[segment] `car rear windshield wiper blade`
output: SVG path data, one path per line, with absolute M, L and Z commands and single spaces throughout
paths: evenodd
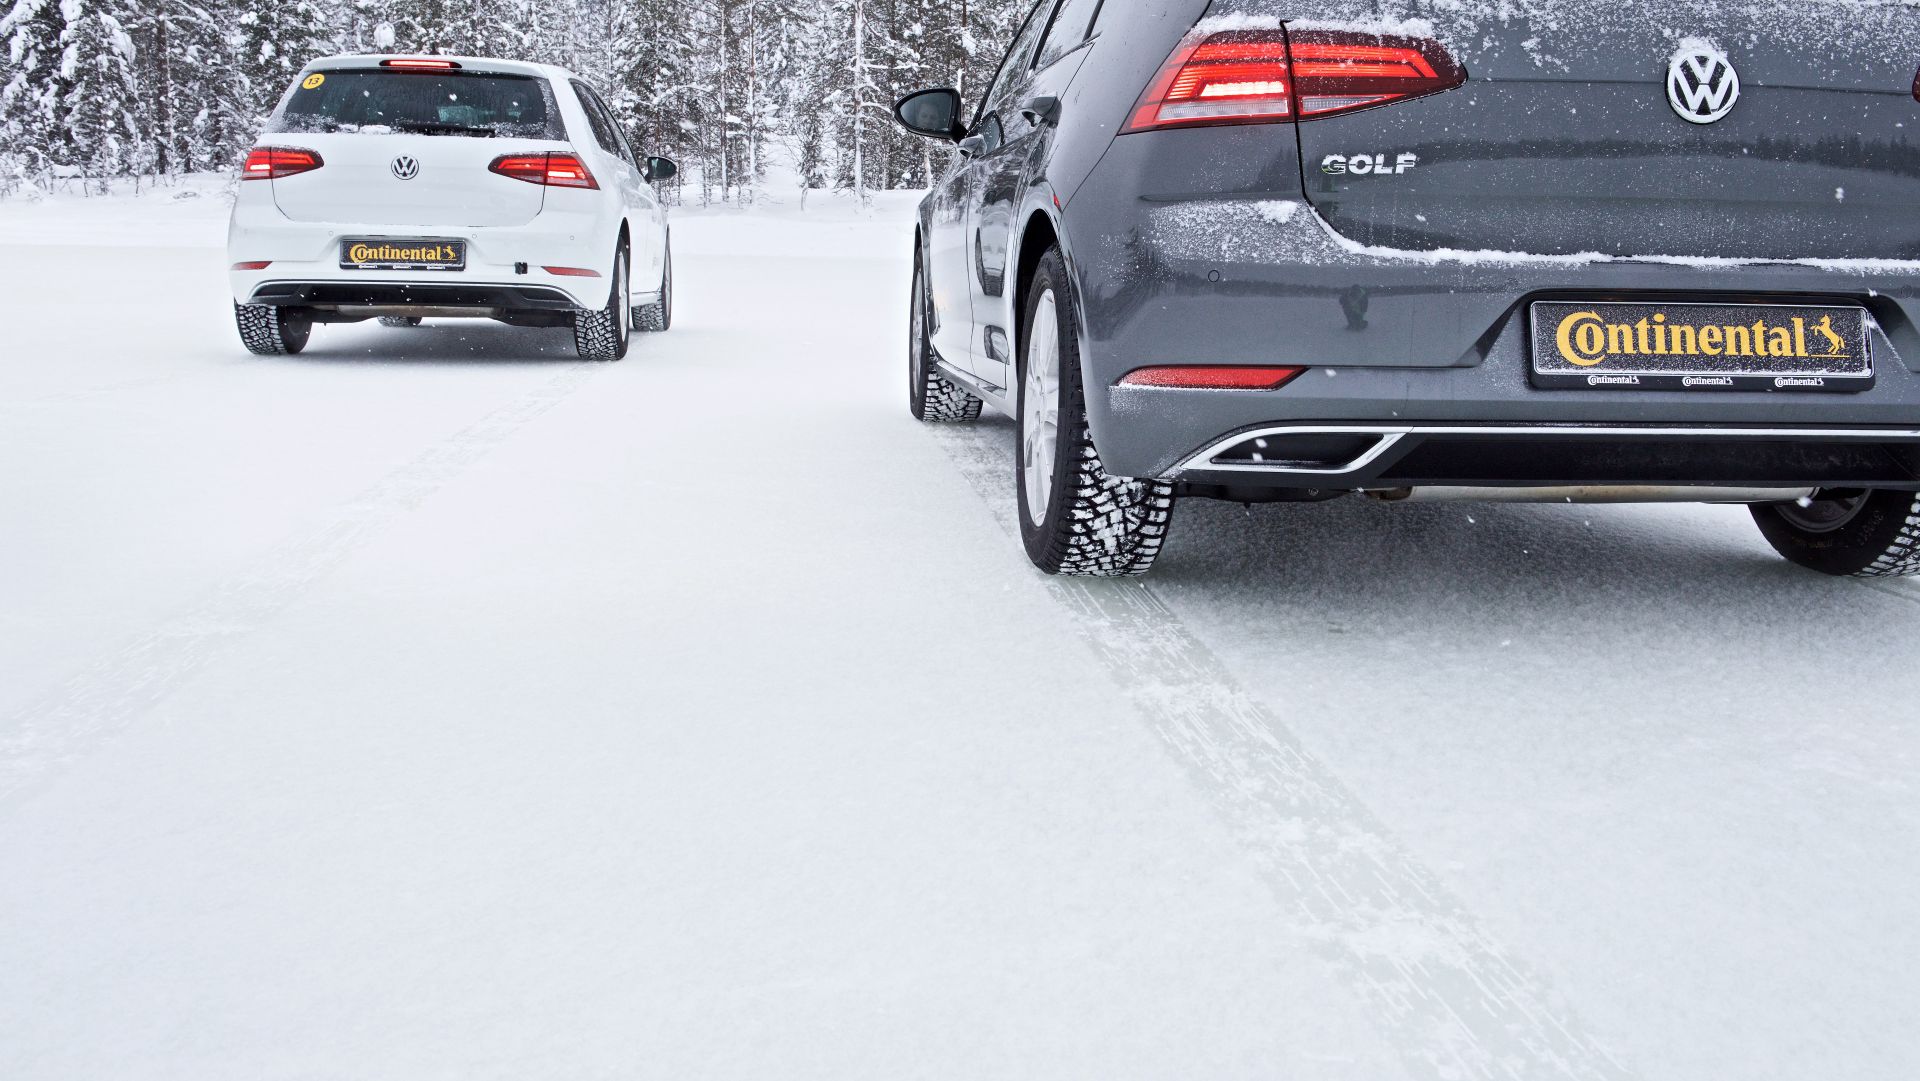
M 424 121 L 395 120 L 388 125 L 398 130 L 426 134 L 462 134 L 483 137 L 494 137 L 498 134 L 495 129 L 488 127 Z

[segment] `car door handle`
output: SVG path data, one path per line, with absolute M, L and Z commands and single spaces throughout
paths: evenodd
M 1036 127 L 1043 126 L 1057 126 L 1061 109 L 1060 99 L 1054 96 L 1039 96 L 1029 100 L 1020 111 L 1020 115 L 1030 124 Z

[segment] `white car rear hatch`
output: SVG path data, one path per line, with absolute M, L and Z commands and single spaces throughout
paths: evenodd
M 273 196 L 280 211 L 293 221 L 405 227 L 409 229 L 525 225 L 542 211 L 546 188 L 492 172 L 490 166 L 503 157 L 569 149 L 551 84 L 538 76 L 471 68 L 455 60 L 389 60 L 377 64 L 304 73 L 262 143 L 310 150 L 320 157 L 320 167 L 273 180 Z

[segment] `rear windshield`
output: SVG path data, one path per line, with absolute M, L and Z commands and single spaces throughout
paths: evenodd
M 269 129 L 278 132 L 313 132 L 416 133 L 463 136 L 565 139 L 551 91 L 545 80 L 519 75 L 438 71 L 429 72 L 360 69 L 316 72 L 302 76 L 282 112 Z

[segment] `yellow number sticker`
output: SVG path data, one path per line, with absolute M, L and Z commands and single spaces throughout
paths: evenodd
M 319 88 L 326 82 L 326 75 L 319 73 L 315 73 L 308 76 L 302 83 L 302 87 L 307 90 L 314 90 Z

